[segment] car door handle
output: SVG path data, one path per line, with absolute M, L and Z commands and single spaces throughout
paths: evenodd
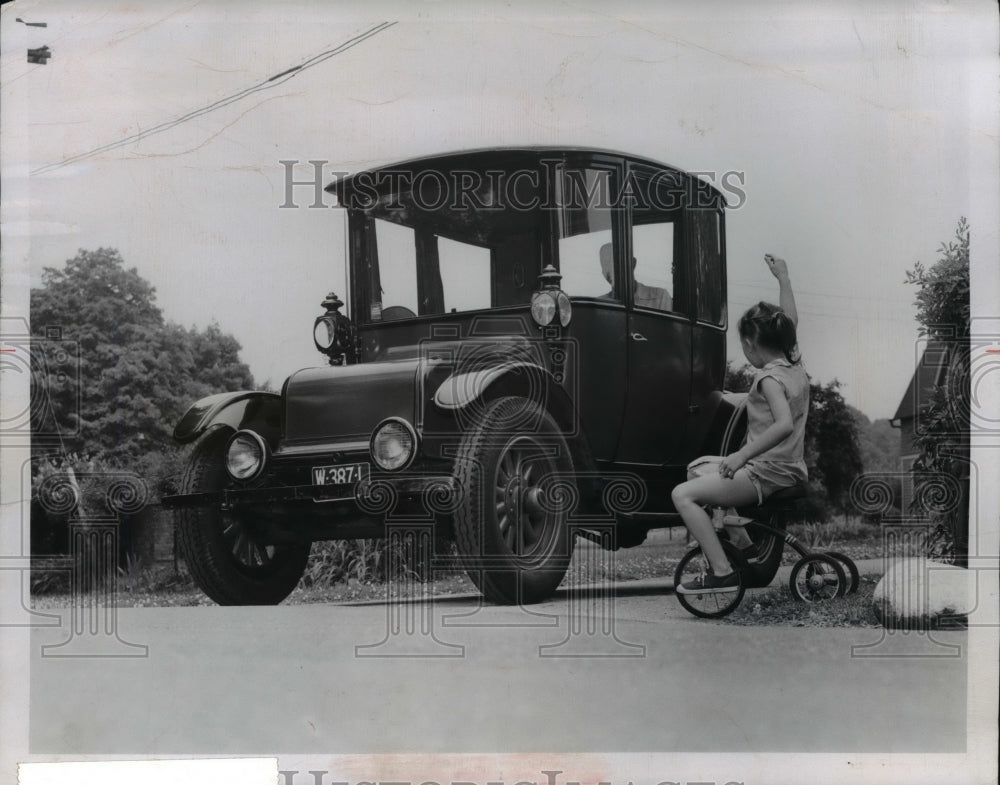
M 632 332 L 631 337 L 634 341 L 641 342 L 646 342 L 647 338 L 641 334 L 637 332 Z

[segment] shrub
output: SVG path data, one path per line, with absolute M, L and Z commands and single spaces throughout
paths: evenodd
M 404 537 L 402 541 L 381 539 L 358 539 L 314 542 L 303 580 L 306 585 L 331 586 L 339 582 L 352 579 L 367 583 L 376 583 L 407 578 L 422 581 L 432 578 L 428 558 L 432 556 L 440 557 L 450 555 L 454 546 L 440 539 L 434 542 L 434 555 L 429 552 L 429 543 L 420 541 L 415 537 Z
M 967 510 L 969 471 L 970 336 L 971 328 L 969 254 L 969 225 L 964 217 L 959 220 L 954 239 L 939 247 L 940 259 L 928 270 L 919 261 L 906 275 L 906 282 L 917 286 L 916 304 L 920 335 L 946 347 L 949 360 L 945 381 L 931 392 L 929 403 L 918 414 L 920 425 L 916 439 L 919 454 L 913 465 L 915 474 L 914 507 L 936 525 L 939 535 L 951 536 L 951 544 L 936 546 L 939 552 L 952 554 L 951 559 L 960 563 L 967 557 L 968 537 L 968 517 Z M 943 508 L 932 487 L 942 473 L 956 477 L 962 490 L 956 503 Z

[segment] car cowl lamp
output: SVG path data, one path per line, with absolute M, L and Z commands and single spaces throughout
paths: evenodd
M 568 296 L 560 289 L 561 275 L 552 265 L 547 265 L 539 277 L 539 290 L 532 295 L 531 302 L 531 314 L 533 319 L 539 327 L 548 327 L 558 320 L 559 326 L 566 327 L 572 318 L 572 307 Z
M 344 304 L 334 292 L 330 292 L 321 304 L 326 310 L 324 314 L 315 319 L 313 331 L 314 343 L 318 351 L 328 356 L 330 365 L 337 366 L 351 363 L 356 360 L 356 330 L 350 319 L 338 311 Z

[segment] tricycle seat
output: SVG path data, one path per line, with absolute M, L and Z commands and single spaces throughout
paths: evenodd
M 808 494 L 808 486 L 804 483 L 800 483 L 793 486 L 776 491 L 764 501 L 765 505 L 772 503 L 788 502 L 806 498 Z

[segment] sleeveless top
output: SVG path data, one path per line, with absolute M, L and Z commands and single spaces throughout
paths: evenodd
M 783 358 L 773 360 L 756 372 L 747 400 L 748 422 L 747 444 L 751 444 L 769 427 L 774 423 L 774 417 L 766 398 L 760 388 L 761 381 L 769 377 L 774 378 L 783 388 L 791 410 L 793 429 L 791 434 L 778 444 L 750 460 L 747 466 L 752 466 L 758 474 L 770 475 L 771 480 L 781 486 L 790 486 L 807 480 L 808 476 L 804 455 L 805 426 L 809 405 L 809 381 L 805 370 L 799 365 L 793 365 Z

